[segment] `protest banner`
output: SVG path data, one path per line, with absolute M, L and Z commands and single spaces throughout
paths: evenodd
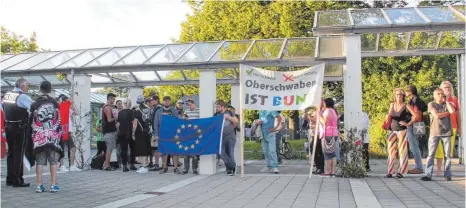
M 254 110 L 302 110 L 308 107 L 318 105 L 321 99 L 324 76 L 324 71 L 325 65 L 324 63 L 298 71 L 274 71 L 266 70 L 245 65 L 241 65 L 241 102 L 243 109 Z

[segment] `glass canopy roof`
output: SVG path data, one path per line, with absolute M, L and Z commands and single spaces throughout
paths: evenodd
M 213 42 L 149 45 L 58 51 L 47 51 L 35 53 L 5 54 L 0 55 L 1 86 L 13 85 L 15 79 L 21 76 L 27 76 L 32 84 L 38 84 L 43 80 L 48 80 L 57 85 L 70 83 L 69 78 L 63 82 L 54 77 L 58 73 L 69 74 L 72 68 L 76 74 L 90 74 L 93 87 L 110 86 L 136 86 L 198 84 L 199 70 L 217 70 L 218 84 L 238 83 L 239 75 L 238 68 L 240 63 L 260 67 L 276 67 L 307 66 L 326 61 L 328 67 L 327 80 L 341 79 L 341 65 L 346 63 L 344 44 L 344 36 L 334 34 L 361 29 L 361 45 L 362 57 L 402 56 L 448 54 L 465 54 L 465 5 L 436 7 L 398 8 L 331 11 L 317 12 L 314 24 L 314 35 L 325 33 L 325 36 L 254 40 L 233 40 Z
M 323 35 L 336 34 L 380 32 L 406 32 L 407 28 L 415 26 L 421 31 L 430 30 L 464 30 L 465 18 L 465 5 L 455 5 L 451 6 L 425 7 L 396 8 L 366 9 L 351 9 L 335 11 L 317 11 L 313 31 L 315 36 Z

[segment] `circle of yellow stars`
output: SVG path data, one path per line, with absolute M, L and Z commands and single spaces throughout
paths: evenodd
M 195 149 L 196 145 L 197 145 L 200 143 L 200 139 L 202 139 L 202 130 L 198 128 L 200 127 L 198 125 L 194 125 L 190 124 L 186 125 L 183 124 L 179 127 L 181 128 L 178 128 L 174 138 L 179 149 L 183 149 L 186 151 L 190 149 Z M 197 138 L 195 142 L 194 140 L 194 143 L 190 145 L 183 146 L 179 140 L 179 136 L 178 134 L 185 130 L 190 128 L 192 128 L 197 131 Z

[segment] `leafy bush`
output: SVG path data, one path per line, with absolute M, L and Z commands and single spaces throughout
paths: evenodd
M 347 131 L 345 138 L 340 147 L 340 160 L 337 166 L 337 171 L 336 175 L 347 178 L 361 178 L 367 176 L 367 174 L 364 167 L 363 152 L 362 137 L 367 133 L 367 129 L 359 130 L 359 131 L 355 128 L 348 130 Z

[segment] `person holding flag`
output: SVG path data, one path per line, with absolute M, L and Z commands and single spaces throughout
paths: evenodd
M 220 156 L 224 162 L 226 169 L 227 175 L 233 176 L 236 172 L 236 164 L 234 158 L 234 150 L 236 142 L 236 135 L 235 131 L 239 121 L 235 115 L 231 112 L 226 109 L 226 105 L 224 101 L 218 100 L 216 103 L 216 112 L 213 116 L 219 115 L 223 115 L 224 119 L 223 124 L 223 129 L 221 149 L 222 149 Z

